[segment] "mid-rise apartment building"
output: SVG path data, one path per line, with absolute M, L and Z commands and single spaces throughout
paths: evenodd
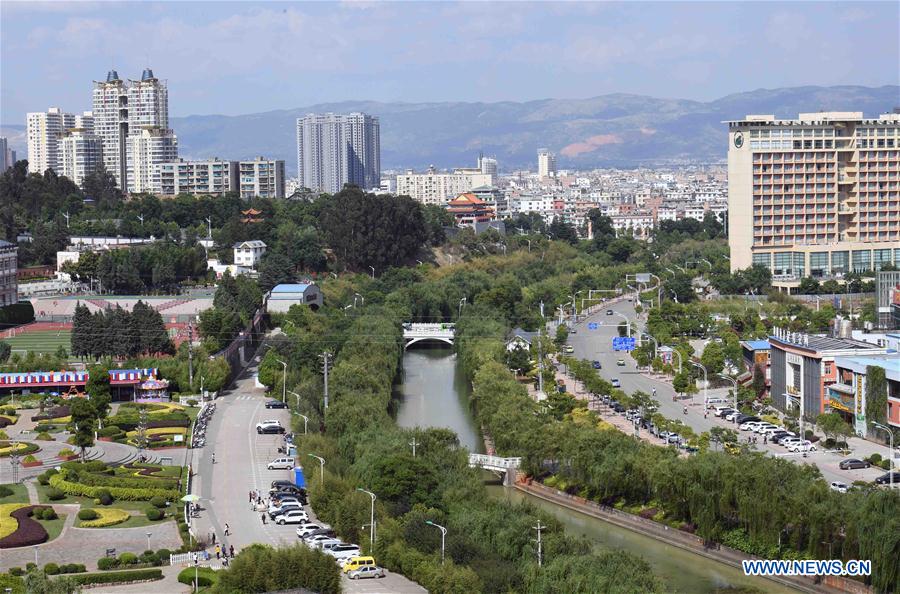
M 0 306 L 5 306 L 18 303 L 17 270 L 17 245 L 0 239 Z
M 136 130 L 130 130 L 127 141 L 127 187 L 129 192 L 152 192 L 154 188 L 154 174 L 158 172 L 157 164 L 176 161 L 178 156 L 177 139 L 172 130 L 151 126 L 146 126 Z
M 27 114 L 27 130 L 28 166 L 29 173 L 43 173 L 48 169 L 58 169 L 59 155 L 58 151 L 59 141 L 65 131 L 75 125 L 75 115 L 63 112 L 59 107 L 51 107 L 45 112 L 32 112 Z
M 258 157 L 251 161 L 241 161 L 237 164 L 239 168 L 238 179 L 239 189 L 241 197 L 248 199 L 253 197 L 270 198 L 285 198 L 285 160 L 270 160 L 263 157 Z
M 476 172 L 468 172 L 438 173 L 432 165 L 426 173 L 415 173 L 411 170 L 397 176 L 397 194 L 408 196 L 425 205 L 438 205 L 443 206 L 456 196 L 469 192 L 481 186 L 493 186 L 493 175 Z
M 16 161 L 16 151 L 9 149 L 8 144 L 8 139 L 5 137 L 0 137 L 0 174 L 1 174 L 14 165 Z
M 238 191 L 239 166 L 237 161 L 225 161 L 217 159 L 209 160 L 187 161 L 182 160 L 158 164 L 154 166 L 153 181 L 153 193 L 165 196 L 172 196 L 184 193 L 190 194 L 223 195 L 229 192 Z
M 554 176 L 558 173 L 557 166 L 557 156 L 546 148 L 540 148 L 538 151 L 538 176 L 543 178 L 544 177 Z
M 301 187 L 323 192 L 336 193 L 347 183 L 366 189 L 375 189 L 380 187 L 380 126 L 378 118 L 362 113 L 343 115 L 330 113 L 326 114 L 309 114 L 296 120 L 298 172 Z
M 76 127 L 68 130 L 64 136 L 59 140 L 58 155 L 59 156 L 57 173 L 68 178 L 77 185 L 82 186 L 86 177 L 102 166 L 102 140 L 91 130 L 84 127 Z
M 791 288 L 805 275 L 819 278 L 838 277 L 850 271 L 877 270 L 886 263 L 900 263 L 900 114 L 894 113 L 866 119 L 861 112 L 802 113 L 795 120 L 780 120 L 771 115 L 750 115 L 741 120 L 727 122 L 729 129 L 728 175 L 728 219 L 731 271 L 761 264 L 772 269 L 774 285 Z

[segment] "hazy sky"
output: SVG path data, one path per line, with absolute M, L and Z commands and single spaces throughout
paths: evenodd
M 24 124 L 24 113 L 58 106 L 71 112 L 90 109 L 91 82 L 115 67 L 123 78 L 138 78 L 145 65 L 169 82 L 171 115 L 238 114 L 352 99 L 423 101 L 520 101 L 550 97 L 581 98 L 616 92 L 705 100 L 762 87 L 851 84 L 874 86 L 897 84 L 900 77 L 900 2 L 827 2 L 505 3 L 361 2 L 323 3 L 271 2 L 4 2 L 0 3 L 0 123 Z

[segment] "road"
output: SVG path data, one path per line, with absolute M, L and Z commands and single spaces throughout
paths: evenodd
M 619 353 L 612 350 L 612 338 L 618 335 L 618 325 L 624 321 L 620 315 L 607 315 L 605 310 L 610 309 L 629 318 L 632 322 L 632 331 L 636 337 L 636 327 L 644 328 L 644 323 L 639 320 L 631 303 L 621 300 L 599 308 L 597 312 L 580 321 L 575 326 L 575 334 L 570 334 L 568 342 L 574 349 L 573 356 L 583 359 L 600 361 L 602 367 L 599 372 L 607 379 L 618 378 L 624 391 L 630 393 L 640 390 L 650 394 L 656 388 L 656 398 L 659 402 L 659 412 L 668 418 L 682 421 L 699 434 L 717 425 L 735 429 L 734 424 L 718 418 L 711 414 L 704 418 L 703 401 L 704 395 L 702 387 L 693 399 L 674 401 L 675 391 L 670 383 L 638 371 L 634 359 L 626 353 Z M 798 454 L 789 454 L 782 446 L 759 443 L 756 448 L 774 456 L 784 457 L 796 463 L 817 465 L 826 481 L 841 481 L 849 484 L 856 480 L 871 481 L 885 472 L 879 469 L 844 471 L 837 466 L 844 457 L 828 452 L 810 452 L 807 459 Z M 886 449 L 868 441 L 855 438 L 849 441 L 855 457 L 865 457 L 876 451 L 886 456 Z M 709 389 L 709 396 L 727 397 L 728 388 Z M 597 330 L 588 330 L 588 323 L 598 323 Z M 624 367 L 615 365 L 619 359 L 625 360 Z M 740 436 L 745 440 L 749 433 L 740 431 Z M 682 411 L 686 404 L 688 411 L 686 415 Z
M 283 437 L 275 434 L 256 434 L 255 424 L 265 419 L 277 419 L 286 427 L 290 427 L 290 413 L 285 409 L 267 409 L 264 404 L 268 399 L 262 389 L 255 388 L 254 375 L 258 361 L 246 370 L 231 389 L 216 400 L 216 410 L 207 430 L 207 446 L 195 454 L 194 463 L 199 483 L 193 491 L 200 495 L 201 515 L 195 521 L 195 534 L 206 539 L 213 530 L 217 534 L 217 542 L 223 542 L 226 547 L 233 545 L 236 553 L 249 544 L 260 543 L 276 546 L 298 543 L 294 525 L 280 526 L 269 521 L 263 526 L 260 513 L 251 509 L 248 492 L 258 489 L 263 493 L 267 493 L 272 481 L 278 479 L 291 479 L 292 472 L 287 470 L 269 471 L 265 465 L 279 456 L 278 447 L 283 444 Z M 354 581 L 343 578 L 344 592 L 386 593 L 425 593 L 425 589 L 401 575 L 390 571 L 385 579 Z M 230 530 L 230 536 L 223 535 L 226 522 Z M 212 451 L 216 455 L 216 465 L 212 464 Z M 315 514 L 307 507 L 313 520 Z

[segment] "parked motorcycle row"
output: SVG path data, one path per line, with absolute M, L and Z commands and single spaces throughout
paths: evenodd
M 206 403 L 203 406 L 195 422 L 191 446 L 194 448 L 204 447 L 205 443 L 205 432 L 209 421 L 215 411 L 216 405 L 215 403 Z

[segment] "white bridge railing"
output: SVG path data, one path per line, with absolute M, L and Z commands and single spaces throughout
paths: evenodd
M 469 466 L 500 470 L 518 469 L 521 463 L 521 457 L 512 457 L 508 458 L 481 454 L 469 454 Z

